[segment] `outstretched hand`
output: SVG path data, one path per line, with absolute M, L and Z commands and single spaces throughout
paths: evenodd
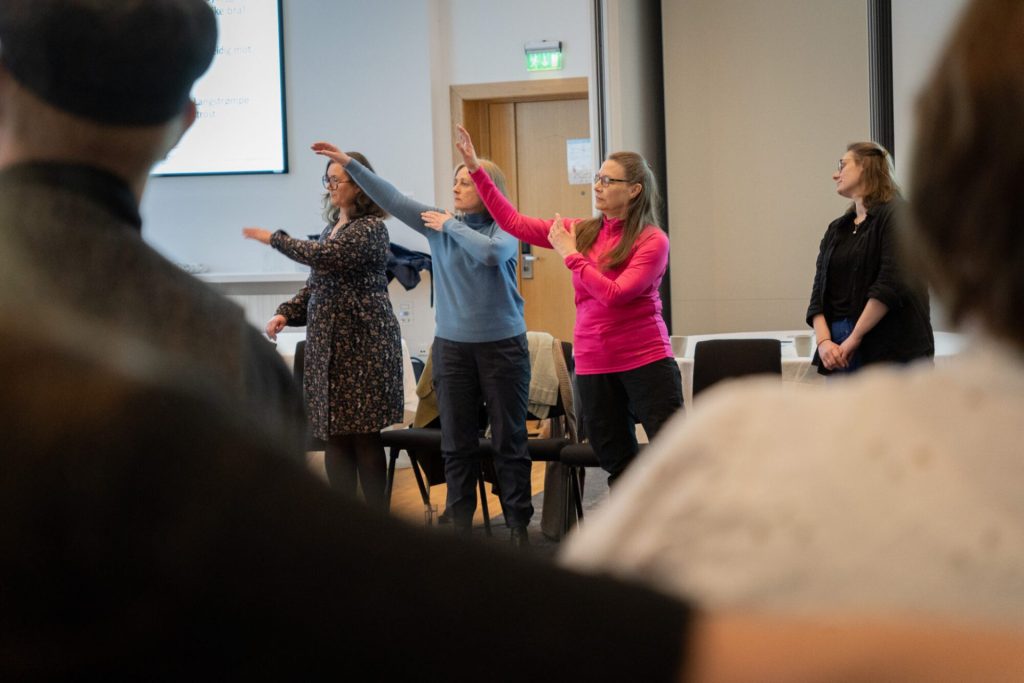
M 555 218 L 549 230 L 548 239 L 551 244 L 553 249 L 564 259 L 569 255 L 577 252 L 576 243 L 576 221 L 566 227 L 564 221 L 560 214 L 556 213 Z
M 442 212 L 438 211 L 425 211 L 421 213 L 421 219 L 425 226 L 438 232 L 442 231 L 444 223 L 453 217 L 451 213 L 447 211 Z
M 319 155 L 324 156 L 344 166 L 348 164 L 351 159 L 351 157 L 332 143 L 320 141 L 312 144 L 310 149 Z
M 464 165 L 469 172 L 475 172 L 479 167 L 479 163 L 471 137 L 465 127 L 460 124 L 456 125 L 456 140 L 455 145 L 462 156 Z
M 244 227 L 242 231 L 244 238 L 251 239 L 265 244 L 269 244 L 272 233 L 268 230 L 257 227 Z

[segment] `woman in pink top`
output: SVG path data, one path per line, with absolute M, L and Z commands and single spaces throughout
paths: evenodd
M 602 216 L 568 221 L 568 228 L 557 214 L 554 221 L 524 216 L 499 192 L 479 164 L 468 132 L 460 126 L 456 145 L 486 207 L 502 229 L 530 244 L 556 250 L 572 273 L 577 311 L 574 339 L 579 414 L 583 415 L 585 431 L 611 483 L 617 478 L 636 455 L 635 422 L 640 421 L 650 439 L 682 404 L 681 380 L 664 322 L 659 287 L 668 262 L 669 244 L 666 234 L 657 225 L 658 193 L 652 170 L 641 155 L 630 152 L 615 152 L 604 161 L 594 183 L 595 206 Z

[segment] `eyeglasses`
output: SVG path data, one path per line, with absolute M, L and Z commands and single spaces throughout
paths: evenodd
M 594 177 L 594 184 L 599 184 L 603 187 L 608 187 L 612 183 L 629 183 L 630 181 L 625 179 L 621 179 L 613 178 L 604 175 L 596 174 Z
M 335 190 L 342 184 L 355 182 L 350 179 L 344 180 L 334 177 L 325 176 L 322 177 L 322 183 L 325 189 L 331 190 Z
M 847 160 L 841 158 L 838 162 L 837 170 L 841 173 L 847 164 Z

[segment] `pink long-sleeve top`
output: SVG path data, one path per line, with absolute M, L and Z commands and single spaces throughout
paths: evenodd
M 574 351 L 577 374 L 595 374 L 626 371 L 673 356 L 667 328 L 663 320 L 659 286 L 667 266 L 669 250 L 668 237 L 655 225 L 647 225 L 636 241 L 628 259 L 616 269 L 601 270 L 601 258 L 617 245 L 622 235 L 624 221 L 605 217 L 597 238 L 586 256 L 572 253 L 563 260 L 572 273 L 577 313 L 574 334 Z M 479 167 L 471 176 L 488 211 L 502 229 L 521 240 L 540 247 L 552 248 L 547 236 L 553 221 L 523 216 L 496 187 L 484 169 Z

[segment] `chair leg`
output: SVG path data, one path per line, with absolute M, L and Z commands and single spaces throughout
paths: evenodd
M 563 472 L 562 479 L 562 524 L 560 540 L 565 540 L 573 525 L 575 509 L 573 491 L 571 480 L 574 476 L 574 468 L 564 464 L 560 464 Z
M 478 481 L 481 507 L 483 515 L 486 535 L 489 537 L 493 535 L 491 528 L 488 505 L 486 495 L 485 483 L 482 469 L 481 469 L 478 476 Z
M 429 490 L 425 483 L 420 468 L 420 464 L 414 452 L 410 450 L 406 451 L 409 456 L 414 474 L 424 507 L 425 515 L 425 519 L 429 520 L 428 526 L 433 524 L 433 519 Z
M 583 468 L 574 468 L 571 477 L 572 493 L 572 497 L 575 504 L 577 515 L 577 523 L 581 523 L 584 516 L 582 502 L 582 486 Z
M 395 447 L 389 447 L 389 463 L 386 477 L 385 492 L 385 511 L 390 512 L 391 501 L 393 488 L 396 464 L 399 452 Z

